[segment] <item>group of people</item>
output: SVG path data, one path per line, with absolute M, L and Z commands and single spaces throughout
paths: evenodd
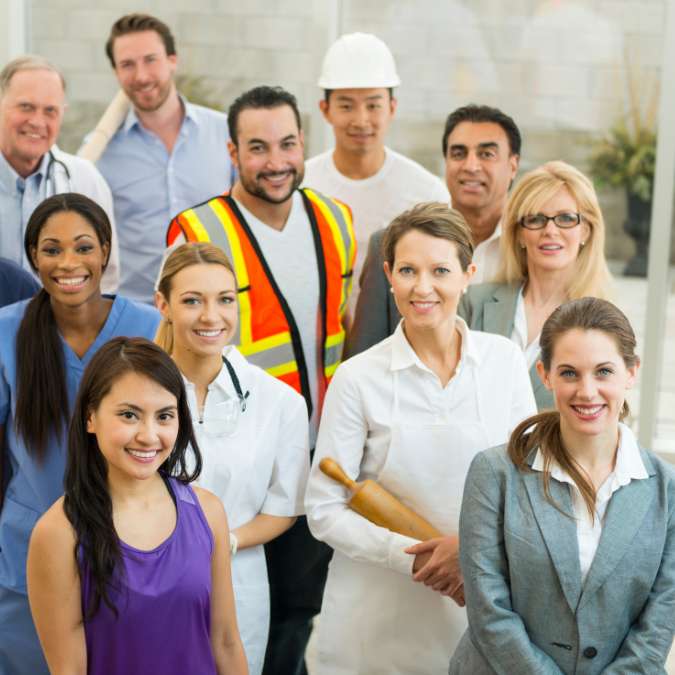
M 604 256 L 605 225 L 592 182 L 573 166 L 554 160 L 518 178 L 522 139 L 514 119 L 489 105 L 466 105 L 449 114 L 441 140 L 446 183 L 384 144 L 400 83 L 393 57 L 384 42 L 368 34 L 343 35 L 327 51 L 319 80 L 321 113 L 334 130 L 335 147 L 305 163 L 301 116 L 294 95 L 278 87 L 258 86 L 240 95 L 225 114 L 193 105 L 175 90 L 177 52 L 170 29 L 156 17 L 134 13 L 115 21 L 104 49 L 131 107 L 95 166 L 54 146 L 64 109 L 65 82 L 56 67 L 36 56 L 17 58 L 0 73 L 0 249 L 2 277 L 0 327 L 0 675 L 85 674 L 301 675 L 313 619 L 320 613 L 314 675 L 598 673 L 662 673 L 675 631 L 675 470 L 637 443 L 626 419 L 626 394 L 639 372 L 634 333 L 627 318 L 610 301 L 610 277 Z M 331 457 L 352 481 L 374 480 L 441 533 L 424 541 L 387 529 L 349 508 L 351 492 L 319 469 Z

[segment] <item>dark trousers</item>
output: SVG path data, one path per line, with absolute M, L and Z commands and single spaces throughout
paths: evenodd
M 329 561 L 332 555 L 332 548 L 314 539 L 309 531 L 305 516 L 298 518 L 294 526 L 282 535 L 265 546 L 271 599 L 270 630 L 263 671 L 263 675 L 308 675 L 304 657 L 312 628 L 312 618 L 320 612 Z

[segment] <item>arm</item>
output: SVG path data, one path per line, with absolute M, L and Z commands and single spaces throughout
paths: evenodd
M 279 536 L 294 524 L 297 516 L 304 513 L 303 500 L 309 469 L 309 440 L 307 408 L 304 399 L 291 390 L 286 391 L 284 386 L 283 395 L 276 398 L 276 405 L 280 407 L 278 428 L 275 432 L 275 437 L 270 439 L 276 448 L 274 462 L 265 500 L 261 508 L 261 512 L 250 521 L 233 531 L 238 541 L 238 548 L 242 549 L 266 543 Z
M 388 300 L 389 286 L 383 268 L 383 260 L 380 246 L 382 239 L 382 231 L 374 233 L 369 240 L 367 255 L 359 281 L 359 293 L 353 322 L 347 338 L 344 359 L 352 356 L 365 350 L 389 336 Z
M 86 675 L 87 661 L 84 627 L 82 621 L 80 580 L 74 553 L 75 535 L 62 507 L 62 499 L 59 499 L 38 522 L 31 535 L 27 563 L 27 583 L 30 608 L 40 641 L 51 675 Z
M 206 490 L 195 487 L 194 488 L 214 537 L 214 548 L 212 556 L 211 623 L 210 629 L 212 650 L 216 664 L 218 675 L 248 675 L 248 666 L 238 630 L 231 575 L 231 567 L 228 523 L 222 504 L 216 496 Z
M 462 576 L 459 561 L 459 535 L 452 535 L 422 542 L 406 549 L 407 553 L 415 554 L 415 560 L 413 566 L 413 581 L 421 582 L 444 595 L 452 597 L 459 606 L 465 606 Z
M 331 457 L 337 461 L 349 477 L 356 479 L 359 475 L 364 454 L 364 448 L 369 430 L 363 403 L 352 370 L 347 367 L 354 361 L 339 366 L 328 389 L 321 420 L 314 459 L 310 473 L 305 501 L 309 528 L 315 538 L 325 542 L 338 551 L 358 562 L 367 562 L 397 571 L 409 577 L 412 571 L 413 556 L 403 550 L 418 541 L 390 531 L 374 524 L 350 509 L 347 504 L 350 496 L 345 488 L 322 473 L 319 468 L 319 463 L 323 457 Z
M 480 453 L 472 462 L 465 485 L 460 520 L 460 560 L 463 574 L 467 611 L 472 642 L 497 675 L 563 675 L 553 660 L 531 642 L 521 617 L 512 610 L 508 560 L 505 553 L 503 512 L 504 486 L 493 470 L 485 453 Z
M 665 673 L 664 666 L 672 646 L 675 632 L 675 505 L 672 500 L 675 490 L 671 489 L 670 514 L 665 544 L 658 573 L 648 599 L 638 619 L 631 627 L 614 660 L 602 671 L 603 675 L 622 675 L 626 673 Z

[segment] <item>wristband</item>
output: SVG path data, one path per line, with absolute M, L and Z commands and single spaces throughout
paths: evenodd
M 229 535 L 230 545 L 230 549 L 231 557 L 234 557 L 236 555 L 238 548 L 238 540 L 236 536 L 233 532 L 230 531 Z

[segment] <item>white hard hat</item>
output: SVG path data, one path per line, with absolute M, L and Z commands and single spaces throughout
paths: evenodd
M 385 43 L 374 35 L 363 33 L 352 33 L 341 36 L 328 50 L 323 61 L 322 71 L 317 85 L 322 89 L 371 88 L 389 88 L 398 86 L 400 82 L 393 56 Z

